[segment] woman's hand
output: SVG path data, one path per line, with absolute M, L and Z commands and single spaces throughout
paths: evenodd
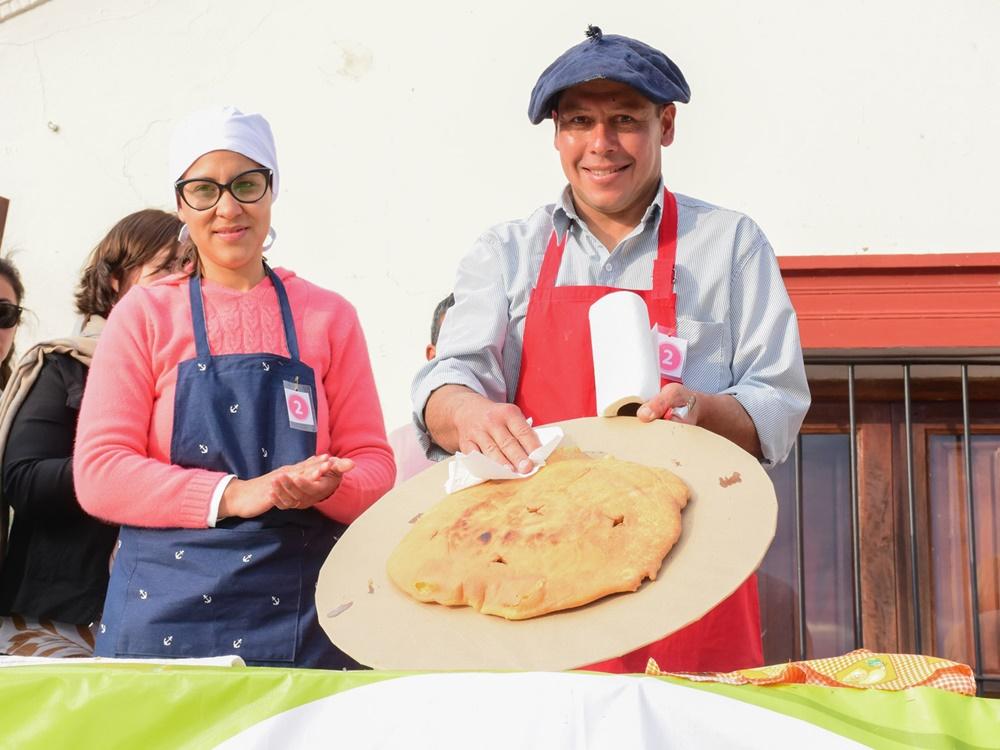
M 332 494 L 340 485 L 343 475 L 354 468 L 354 462 L 349 459 L 336 458 L 325 454 L 307 460 L 293 466 L 278 470 L 272 484 L 274 495 L 274 506 L 280 509 L 304 509 L 324 500 Z
M 227 485 L 219 505 L 218 520 L 228 517 L 252 518 L 263 514 L 273 507 L 281 509 L 302 509 L 310 507 L 330 496 L 338 487 L 344 474 L 354 468 L 354 461 L 324 455 L 310 457 L 299 463 L 282 467 L 260 477 L 249 480 L 234 479 Z

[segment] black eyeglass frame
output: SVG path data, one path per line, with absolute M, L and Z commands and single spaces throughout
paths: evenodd
M 192 210 L 203 211 L 216 207 L 224 192 L 228 192 L 237 201 L 244 204 L 251 204 L 260 201 L 272 187 L 273 181 L 273 171 L 269 168 L 261 167 L 244 171 L 225 184 L 219 183 L 207 178 L 192 178 L 175 182 L 175 192 Z M 183 189 L 187 184 L 196 183 L 209 183 L 220 189 L 216 200 L 210 205 L 203 208 L 198 208 L 192 205 L 184 195 Z M 236 195 L 232 188 L 234 183 L 249 174 L 264 174 L 267 179 L 264 191 L 256 200 L 243 200 Z
M 0 300 L 0 329 L 9 329 L 17 327 L 19 325 L 24 309 L 23 307 L 14 303 L 4 300 Z M 13 321 L 8 325 L 4 325 L 9 314 L 13 314 L 15 316 Z M 9 313 L 8 310 L 13 310 L 13 313 Z

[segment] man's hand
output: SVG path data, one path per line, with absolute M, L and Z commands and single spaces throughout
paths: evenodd
M 330 496 L 340 484 L 343 475 L 355 467 L 353 461 L 324 455 L 309 457 L 300 463 L 281 467 L 260 477 L 249 480 L 231 479 L 224 492 L 218 509 L 218 519 L 234 516 L 244 518 L 252 518 L 261 515 L 274 507 L 281 509 L 301 509 L 310 507 Z
M 512 404 L 493 402 L 463 386 L 447 385 L 434 391 L 425 407 L 425 420 L 432 438 L 439 446 L 451 452 L 460 451 L 466 453 L 477 451 L 521 473 L 529 472 L 533 465 L 527 455 L 540 446 L 540 442 L 519 408 Z
M 700 394 L 677 383 L 669 383 L 661 389 L 659 393 L 640 407 L 637 412 L 637 417 L 644 422 L 648 422 L 662 418 L 694 425 L 698 425 L 699 410 L 699 400 L 708 394 Z M 682 407 L 686 409 L 686 413 L 682 412 L 683 416 L 674 412 Z
M 759 438 L 754 422 L 738 400 L 729 394 L 711 394 L 694 391 L 676 383 L 669 383 L 656 395 L 638 408 L 637 417 L 645 423 L 661 418 L 703 427 L 730 440 L 760 460 L 763 456 Z M 676 413 L 681 406 L 688 410 L 681 416 Z

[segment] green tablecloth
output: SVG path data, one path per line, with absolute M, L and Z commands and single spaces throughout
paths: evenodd
M 334 672 L 280 669 L 137 664 L 71 664 L 64 662 L 58 665 L 6 667 L 0 670 L 0 746 L 28 748 L 166 748 L 213 747 L 264 720 L 310 702 L 412 675 L 381 672 Z M 689 691 L 709 693 L 796 718 L 867 746 L 892 749 L 933 748 L 947 749 L 1000 748 L 1000 701 L 962 696 L 930 688 L 885 692 L 799 685 L 767 687 L 697 684 L 674 678 L 636 676 L 629 685 L 648 685 L 652 679 Z M 620 677 L 572 673 L 561 676 L 562 685 L 595 685 L 594 680 L 614 680 Z M 640 710 L 652 713 L 667 709 L 648 697 Z M 468 681 L 471 690 L 473 675 L 453 675 L 457 689 Z M 504 675 L 476 675 L 480 686 Z M 344 746 L 336 737 L 316 744 L 329 747 Z M 542 679 L 527 673 L 519 685 Z M 429 727 L 413 727 L 415 732 L 430 731 Z M 369 691 L 374 702 L 380 692 Z M 727 721 L 724 709 L 718 720 Z M 468 748 L 478 744 L 469 739 Z

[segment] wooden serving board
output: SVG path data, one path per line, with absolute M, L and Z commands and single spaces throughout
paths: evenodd
M 386 574 L 386 560 L 418 516 L 442 499 L 448 462 L 439 463 L 392 490 L 353 523 L 334 548 L 321 571 L 317 588 L 317 606 L 321 625 L 335 644 L 363 664 L 384 670 L 567 670 L 617 656 L 655 641 L 695 621 L 732 593 L 759 565 L 775 534 L 778 505 L 772 483 L 756 459 L 729 441 L 701 428 L 660 420 L 645 424 L 632 417 L 575 419 L 560 423 L 566 434 L 563 444 L 673 471 L 687 483 L 693 496 L 684 512 L 682 537 L 666 558 L 655 581 L 646 581 L 637 592 L 613 595 L 581 607 L 516 622 L 481 614 L 469 608 L 418 602 L 396 588 Z

